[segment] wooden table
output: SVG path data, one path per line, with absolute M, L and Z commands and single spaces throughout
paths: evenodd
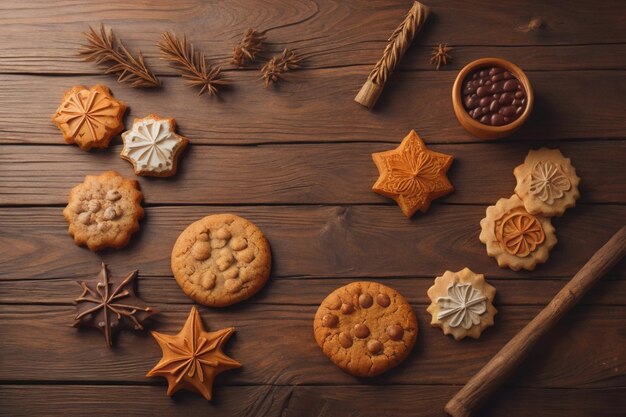
M 431 1 L 432 15 L 372 113 L 352 101 L 384 47 L 386 38 L 411 6 L 409 1 L 227 0 L 211 3 L 198 0 L 126 1 L 3 0 L 0 4 L 0 362 L 0 413 L 4 415 L 243 416 L 441 416 L 444 403 L 507 341 L 529 321 L 626 219 L 626 4 L 622 1 Z M 81 292 L 75 281 L 96 275 L 102 258 L 117 275 L 139 268 L 138 293 L 162 311 L 150 328 L 173 334 L 182 326 L 192 304 L 172 279 L 169 262 L 173 242 L 186 225 L 204 215 L 230 211 L 256 222 L 269 237 L 275 258 L 272 277 L 265 289 L 251 300 L 227 309 L 200 309 L 208 328 L 237 327 L 227 352 L 245 367 L 220 376 L 211 404 L 190 392 L 167 398 L 164 380 L 144 377 L 160 357 L 160 349 L 148 333 L 123 332 L 110 350 L 99 332 L 74 330 L 72 301 Z M 96 254 L 74 245 L 61 214 L 69 189 L 89 174 L 111 169 L 133 178 L 132 166 L 119 158 L 120 139 L 105 151 L 85 152 L 65 144 L 50 118 L 65 91 L 74 85 L 104 83 L 130 106 L 125 125 L 150 113 L 177 118 L 181 132 L 192 140 L 175 179 L 139 179 L 145 195 L 146 219 L 127 249 Z M 525 365 L 489 403 L 481 416 L 624 416 L 626 389 L 626 262 L 607 276 L 534 352 Z M 405 364 L 381 377 L 363 381 L 343 373 L 324 356 L 312 338 L 312 319 L 318 303 L 334 288 L 359 279 L 374 279 L 396 288 L 412 302 L 420 327 L 417 345 Z M 530 273 L 499 269 L 477 238 L 486 207 L 514 192 L 513 168 L 522 162 L 528 150 L 542 146 L 558 148 L 571 159 L 582 179 L 582 199 L 561 218 L 554 220 L 559 241 L 548 262 Z M 466 134 L 454 118 L 449 91 L 458 70 L 469 61 L 486 55 L 507 58 L 525 69 L 534 87 L 537 105 L 528 123 L 512 138 L 487 144 Z M 234 85 L 218 99 L 196 96 L 159 57 L 155 42 L 164 30 L 183 32 L 215 62 L 227 60 L 231 49 L 247 27 L 266 30 L 272 54 L 288 45 L 306 58 L 305 67 L 276 88 L 264 89 L 257 70 L 226 71 Z M 415 129 L 434 150 L 456 156 L 450 175 L 457 192 L 436 202 L 427 213 L 407 220 L 393 203 L 369 190 L 378 174 L 369 154 L 395 147 L 410 129 Z M 429 326 L 426 291 L 438 274 L 467 266 L 486 275 L 498 291 L 496 324 L 478 340 L 455 341 Z M 163 81 L 162 90 L 134 90 L 102 74 L 96 66 L 81 61 L 76 54 L 88 24 L 112 26 L 132 50 L 139 47 Z M 441 41 L 455 46 L 453 63 L 436 72 L 428 62 L 432 47 Z M 523 31 L 533 17 L 541 19 L 541 28 Z

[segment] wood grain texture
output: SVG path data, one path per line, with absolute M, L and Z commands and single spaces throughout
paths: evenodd
M 331 146 L 320 144 L 243 146 L 192 146 L 182 157 L 176 177 L 167 180 L 139 177 L 146 203 L 151 205 L 164 204 L 392 204 L 390 200 L 372 192 L 371 188 L 379 174 L 371 159 L 371 153 L 393 148 L 396 144 L 360 143 L 343 143 Z M 560 149 L 571 160 L 582 180 L 580 203 L 626 203 L 626 170 L 622 168 L 626 157 L 626 141 L 605 141 L 560 143 L 535 141 L 527 142 L 456 145 L 435 145 L 430 147 L 435 151 L 453 155 L 455 160 L 448 174 L 456 192 L 434 203 L 469 204 L 493 204 L 500 197 L 510 195 L 515 186 L 513 168 L 522 163 L 528 151 L 543 146 Z M 115 169 L 126 177 L 134 177 L 132 166 L 120 158 L 121 144 L 100 152 L 84 152 L 73 146 L 31 146 L 5 145 L 0 153 L 0 205 L 66 205 L 69 190 L 84 179 L 85 175 Z M 482 169 L 485 160 L 497 162 L 489 165 L 489 169 Z M 68 170 L 68 157 L 73 161 Z
M 145 415 L 203 417 L 208 414 L 229 417 L 347 417 L 394 417 L 400 415 L 427 415 L 431 417 L 445 417 L 441 407 L 457 388 L 452 386 L 363 385 L 359 386 L 271 386 L 215 387 L 217 399 L 209 403 L 190 393 L 180 392 L 172 399 L 167 397 L 163 386 L 51 385 L 1 385 L 0 390 L 0 410 L 13 417 L 30 417 L 46 410 L 49 415 L 84 415 L 141 417 Z M 622 411 L 620 404 L 626 390 L 622 388 L 602 390 L 584 389 L 580 390 L 556 389 L 545 390 L 521 388 L 508 388 L 500 391 L 500 395 L 480 415 L 484 417 L 526 417 L 530 415 L 539 415 L 543 417 L 614 417 Z M 358 404 L 358 412 L 353 406 Z
M 94 72 L 95 66 L 81 61 L 75 54 L 82 42 L 82 34 L 90 24 L 95 25 L 102 22 L 113 27 L 132 49 L 141 48 L 151 66 L 161 73 L 171 71 L 158 58 L 158 51 L 154 44 L 162 32 L 168 30 L 185 31 L 196 46 L 205 51 L 211 60 L 227 62 L 233 47 L 248 27 L 268 31 L 269 54 L 280 51 L 286 43 L 305 56 L 309 67 L 332 67 L 350 65 L 371 65 L 379 59 L 388 37 L 410 8 L 409 1 L 384 1 L 283 0 L 265 1 L 246 0 L 206 2 L 199 0 L 182 0 L 174 3 L 164 0 L 136 4 L 115 0 L 103 4 L 87 2 L 58 5 L 46 0 L 29 1 L 5 0 L 0 5 L 0 24 L 3 30 L 0 36 L 3 46 L 0 50 L 0 72 L 79 73 Z M 597 49 L 586 49 L 586 44 L 626 42 L 623 2 L 616 0 L 592 2 L 579 0 L 554 2 L 510 0 L 496 5 L 479 0 L 449 0 L 428 3 L 432 15 L 408 52 L 404 66 L 427 68 L 430 48 L 418 46 L 447 42 L 453 45 L 470 45 L 467 49 L 458 47 L 454 66 L 481 56 L 501 56 L 513 59 L 524 68 L 572 68 L 565 63 L 573 62 L 577 68 L 607 67 L 624 68 L 626 56 L 623 49 L 608 46 L 605 51 L 617 50 L 614 61 L 596 61 Z M 553 55 L 549 47 L 538 51 L 528 45 L 569 45 Z M 542 29 L 529 32 L 522 30 L 534 18 L 542 19 Z M 42 54 L 41 33 L 46 33 L 46 52 Z M 477 21 L 482 23 L 477 31 Z
M 499 268 L 494 259 L 487 256 L 485 247 L 478 239 L 480 221 L 484 216 L 486 206 L 462 206 L 438 205 L 409 221 L 394 206 L 305 206 L 203 207 L 196 206 L 148 208 L 139 233 L 132 238 L 130 245 L 121 251 L 107 250 L 99 253 L 104 261 L 123 270 L 139 269 L 145 276 L 167 276 L 171 274 L 170 265 L 171 248 L 179 234 L 193 221 L 210 214 L 228 212 L 244 216 L 258 225 L 267 237 L 272 248 L 274 263 L 272 277 L 387 277 L 415 276 L 434 277 L 445 269 L 458 270 L 466 266 L 489 276 L 516 277 L 548 276 L 571 277 L 622 224 L 626 215 L 626 206 L 604 205 L 580 206 L 570 210 L 564 217 L 553 220 L 559 241 L 551 253 L 549 261 L 532 272 L 516 272 Z M 3 265 L 2 276 L 17 278 L 81 277 L 87 271 L 98 265 L 98 257 L 84 248 L 77 247 L 67 233 L 67 224 L 59 208 L 0 208 L 0 243 L 12 251 L 0 251 L 0 261 Z M 615 276 L 626 276 L 626 261 L 615 270 Z
M 117 85 L 107 76 L 70 76 L 61 78 L 52 76 L 0 75 L 0 99 L 4 104 L 0 109 L 0 125 L 4 126 L 0 143 L 63 144 L 58 130 L 50 120 L 64 92 L 76 84 L 90 85 L 104 83 L 112 87 L 114 94 L 131 107 L 126 119 L 127 127 L 136 118 L 152 113 L 176 118 L 182 134 L 188 136 L 192 144 L 234 144 L 324 142 L 398 142 L 411 129 L 417 129 L 427 143 L 464 143 L 477 141 L 463 129 L 454 116 L 451 101 L 451 89 L 456 74 L 452 72 L 398 72 L 388 82 L 374 112 L 369 112 L 352 101 L 370 68 L 365 66 L 292 72 L 287 81 L 275 89 L 265 89 L 254 71 L 232 73 L 233 84 L 230 91 L 217 98 L 199 97 L 178 78 L 167 78 L 162 90 L 135 90 Z M 626 120 L 623 116 L 626 112 L 626 71 L 555 71 L 551 72 L 531 72 L 527 74 L 533 86 L 536 102 L 529 120 L 513 137 L 519 140 L 544 140 L 601 138 L 612 139 L 625 137 Z M 37 91 L 37 100 L 25 100 L 33 91 Z M 16 118 L 15 114 L 29 114 L 29 118 Z M 585 100 L 580 100 L 579 91 L 584 91 Z
M 86 381 L 146 383 L 145 374 L 161 356 L 160 348 L 147 332 L 124 332 L 119 335 L 114 348 L 108 348 L 101 333 L 87 329 L 83 331 L 73 328 L 73 306 L 0 305 L 0 329 L 4 339 L 0 351 L 2 358 L 10 358 L 0 369 L 0 381 Z M 235 326 L 236 333 L 228 344 L 226 353 L 243 364 L 243 368 L 226 373 L 220 379 L 222 385 L 276 384 L 281 385 L 320 384 L 359 385 L 363 380 L 347 375 L 330 362 L 313 340 L 311 321 L 317 306 L 257 305 L 246 304 L 224 309 L 199 309 L 209 330 Z M 622 387 L 626 380 L 626 357 L 622 348 L 626 342 L 626 333 L 620 331 L 626 324 L 626 306 L 580 306 L 569 314 L 569 321 L 559 324 L 531 355 L 525 367 L 510 379 L 509 385 L 520 387 L 566 388 L 595 388 Z M 414 350 L 401 366 L 369 382 L 376 384 L 463 384 L 540 310 L 541 306 L 500 306 L 495 326 L 484 332 L 480 339 L 460 343 L 442 335 L 441 330 L 429 327 L 429 318 L 424 307 L 413 306 L 418 318 L 420 329 Z M 167 333 L 178 333 L 189 312 L 189 305 L 157 304 L 162 313 L 151 323 L 150 328 Z M 45 343 L 33 343 L 33 335 L 45 335 Z M 41 372 L 41 362 L 46 362 L 45 372 Z M 588 350 L 594 344 L 593 356 Z

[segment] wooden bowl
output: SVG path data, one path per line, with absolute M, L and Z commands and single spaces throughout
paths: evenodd
M 532 110 L 534 99 L 533 91 L 530 83 L 524 72 L 516 65 L 508 61 L 497 58 L 482 58 L 471 62 L 462 69 L 457 76 L 452 89 L 452 101 L 455 114 L 459 122 L 468 132 L 477 137 L 483 139 L 496 139 L 508 136 L 512 134 L 522 126 L 528 118 Z M 461 92 L 463 82 L 468 75 L 482 67 L 502 67 L 508 71 L 517 78 L 522 85 L 526 93 L 527 101 L 525 110 L 519 118 L 508 124 L 500 126 L 493 126 L 484 124 L 472 118 L 464 107 Z

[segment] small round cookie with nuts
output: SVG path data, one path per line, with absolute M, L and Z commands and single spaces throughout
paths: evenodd
M 144 212 L 141 203 L 143 196 L 139 188 L 139 184 L 134 180 L 125 179 L 115 171 L 109 171 L 99 175 L 87 175 L 83 183 L 76 186 L 70 191 L 68 204 L 62 213 L 69 224 L 69 234 L 73 237 L 76 244 L 85 245 L 92 251 L 97 251 L 109 247 L 118 249 L 122 248 L 128 244 L 132 234 L 139 230 L 139 221 L 143 218 Z

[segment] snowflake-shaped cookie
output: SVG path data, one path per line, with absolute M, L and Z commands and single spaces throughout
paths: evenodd
M 176 124 L 173 118 L 162 118 L 152 114 L 142 119 L 135 119 L 132 128 L 122 134 L 124 145 L 120 156 L 133 164 L 135 173 L 142 176 L 150 176 L 167 177 L 176 174 L 178 158 L 188 143 L 188 139 L 175 133 Z
M 540 214 L 546 216 L 561 216 L 567 208 L 573 207 L 580 196 L 578 189 L 580 180 L 569 158 L 565 158 L 559 150 L 542 148 L 540 150 L 530 150 L 523 164 L 516 167 L 514 172 L 517 182 L 515 193 L 523 200 L 526 210 L 531 214 Z
M 494 316 L 497 312 L 492 303 L 496 292 L 495 288 L 487 283 L 482 274 L 475 274 L 469 268 L 456 272 L 447 271 L 441 276 L 436 278 L 434 284 L 427 292 L 431 302 L 427 310 L 432 316 L 431 325 L 442 329 L 445 335 L 451 334 L 457 341 L 467 336 L 477 339 L 484 329 L 494 324 Z

